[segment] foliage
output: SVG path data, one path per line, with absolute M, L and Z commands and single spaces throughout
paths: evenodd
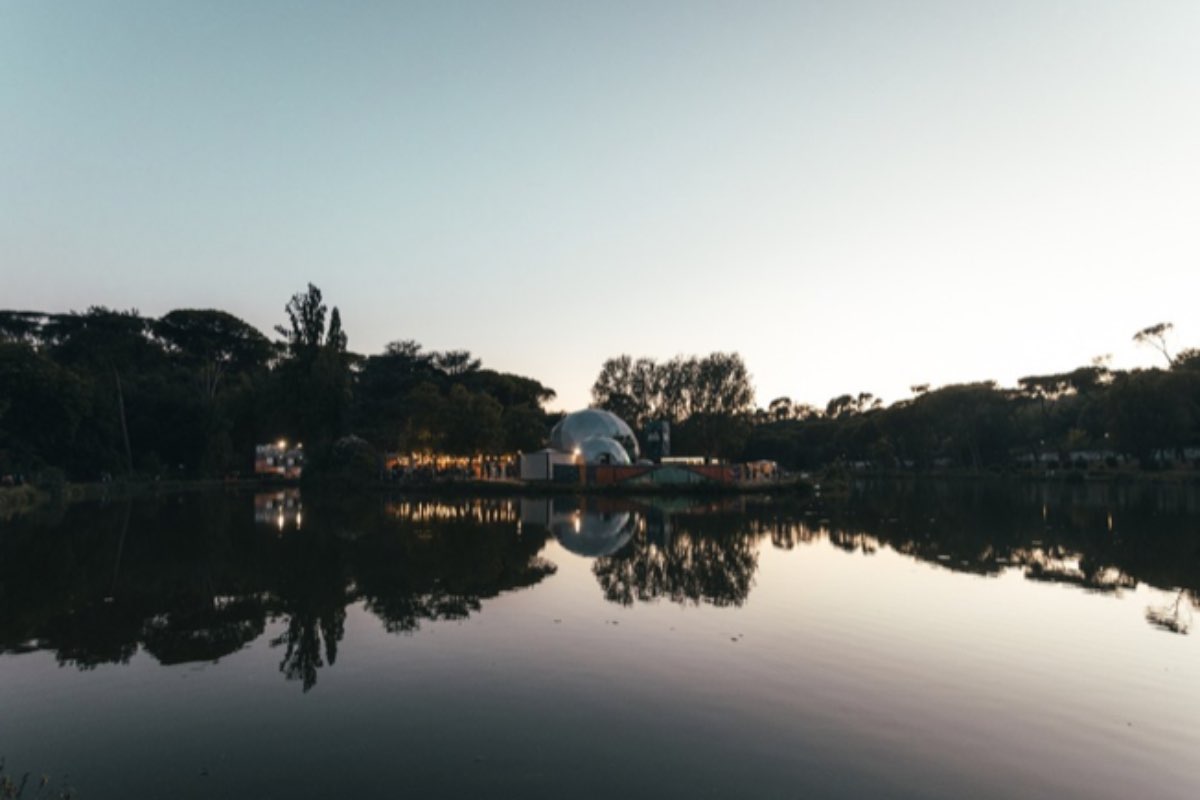
M 22 798 L 52 798 L 56 800 L 68 800 L 75 797 L 74 790 L 64 784 L 57 787 L 51 785 L 50 777 L 43 774 L 32 778 L 27 771 L 18 779 L 7 771 L 5 761 L 0 758 L 0 800 L 18 800 Z
M 251 471 L 255 443 L 282 439 L 304 442 L 312 464 L 337 467 L 333 445 L 353 432 L 377 452 L 444 449 L 466 454 L 540 448 L 550 426 L 543 406 L 555 393 L 533 379 L 488 370 L 466 350 L 427 354 L 415 341 L 393 342 L 383 353 L 365 358 L 349 352 L 339 309 L 328 307 L 319 288 L 311 284 L 284 306 L 287 323 L 276 328 L 282 339 L 275 344 L 250 324 L 226 312 L 212 309 L 176 309 L 157 319 L 100 307 L 64 314 L 0 310 L 0 473 L 33 474 L 54 466 L 73 479 L 97 480 L 108 475 L 128 473 L 143 476 L 218 476 Z
M 754 392 L 749 373 L 741 357 L 736 353 L 715 352 L 705 357 L 677 357 L 660 364 L 648 358 L 635 359 L 626 354 L 606 361 L 592 389 L 593 402 L 596 406 L 614 412 L 640 431 L 650 420 L 665 420 L 673 424 L 673 440 L 685 449 L 691 448 L 708 455 L 733 456 L 739 451 L 750 421 Z
M 1152 347 L 1160 352 L 1167 361 L 1169 367 L 1175 362 L 1168 351 L 1167 336 L 1173 329 L 1173 324 L 1168 322 L 1161 322 L 1138 331 L 1133 338 L 1136 343 Z
M 555 393 L 534 379 L 490 370 L 468 351 L 427 352 L 415 340 L 395 340 L 380 353 L 364 356 L 351 353 L 340 312 L 311 284 L 287 301 L 277 343 L 232 314 L 212 309 L 177 309 L 157 319 L 101 307 L 63 314 L 0 310 L 0 474 L 63 474 L 69 479 L 95 480 L 125 473 L 145 477 L 221 476 L 250 471 L 255 443 L 282 439 L 303 442 L 312 465 L 335 464 L 333 444 L 353 434 L 380 456 L 392 452 L 440 452 L 468 455 L 534 450 L 542 446 L 553 420 L 544 407 Z M 1012 390 L 987 382 L 936 387 L 915 384 L 912 397 L 887 405 L 867 391 L 837 395 L 820 409 L 779 396 L 757 410 L 749 370 L 736 352 L 676 357 L 664 362 L 622 355 L 605 361 L 592 388 L 593 401 L 641 429 L 651 420 L 670 421 L 673 453 L 746 460 L 773 459 L 793 470 L 840 464 L 855 469 L 1006 468 L 1047 464 L 1068 465 L 1076 458 L 1109 465 L 1126 459 L 1145 468 L 1190 462 L 1200 444 L 1200 350 L 1168 348 L 1169 322 L 1139 330 L 1134 338 L 1160 351 L 1169 363 L 1165 369 L 1112 370 L 1104 357 L 1067 372 L 1024 376 Z

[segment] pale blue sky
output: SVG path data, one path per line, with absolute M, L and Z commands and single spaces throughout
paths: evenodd
M 780 394 L 818 404 L 843 391 L 873 391 L 891 402 L 917 382 L 943 383 L 1067 369 L 1109 352 L 1120 367 L 1153 362 L 1129 340 L 1137 328 L 1174 320 L 1180 344 L 1200 343 L 1200 2 L 1130 2 L 758 3 L 652 2 L 69 2 L 0 0 L 0 306 L 61 311 L 100 303 L 158 315 L 176 307 L 224 307 L 269 332 L 290 295 L 312 280 L 342 312 L 353 350 L 373 353 L 392 339 L 413 338 L 434 349 L 469 347 L 493 367 L 534 376 L 560 392 L 560 407 L 581 406 L 604 357 L 739 350 L 754 374 L 761 404 Z

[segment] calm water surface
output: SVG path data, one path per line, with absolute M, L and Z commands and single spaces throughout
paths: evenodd
M 257 495 L 190 495 L 141 503 L 80 506 L 55 516 L 0 523 L 0 751 L 9 772 L 48 773 L 88 798 L 173 797 L 613 797 L 966 797 L 1195 798 L 1200 790 L 1200 640 L 1191 626 L 1200 596 L 1200 499 L 1194 489 L 915 484 L 861 487 L 848 502 L 807 505 L 781 500 L 320 498 L 288 492 Z

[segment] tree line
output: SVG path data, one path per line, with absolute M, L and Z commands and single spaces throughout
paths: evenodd
M 736 460 L 774 460 L 791 469 L 813 469 L 840 463 L 875 469 L 990 468 L 1053 463 L 1066 466 L 1087 458 L 1090 463 L 1133 462 L 1147 469 L 1196 459 L 1195 452 L 1200 446 L 1200 349 L 1185 349 L 1174 354 L 1170 346 L 1171 323 L 1161 323 L 1138 331 L 1133 340 L 1154 349 L 1165 359 L 1162 368 L 1113 370 L 1105 357 L 1065 373 L 1025 376 L 1011 389 L 990 381 L 941 386 L 914 385 L 911 397 L 886 405 L 870 392 L 845 393 L 830 399 L 823 409 L 779 396 L 762 408 L 754 405 L 754 391 L 746 366 L 736 353 L 715 353 L 706 357 L 680 357 L 664 362 L 624 355 L 606 361 L 592 389 L 594 403 L 639 424 L 656 418 L 672 422 L 673 448 L 679 454 L 713 455 Z
M 366 472 L 384 452 L 432 452 L 456 455 L 509 453 L 541 448 L 556 417 L 544 408 L 556 393 L 532 378 L 489 370 L 466 350 L 426 351 L 414 340 L 393 341 L 375 355 L 351 353 L 340 314 L 312 284 L 288 300 L 275 340 L 223 310 L 179 309 L 158 318 L 100 307 L 64 314 L 0 310 L 0 474 L 60 472 L 70 479 L 93 480 L 104 475 L 222 476 L 250 471 L 255 444 L 280 439 L 303 442 L 311 472 L 352 460 Z M 1131 460 L 1146 468 L 1183 460 L 1200 444 L 1200 350 L 1172 351 L 1169 322 L 1141 329 L 1133 338 L 1163 356 L 1161 368 L 1113 370 L 1104 358 L 1064 373 L 1026 376 L 1010 389 L 989 381 L 936 387 L 913 385 L 911 397 L 887 405 L 869 392 L 841 394 L 819 408 L 780 397 L 757 408 L 751 374 L 738 353 L 680 356 L 664 361 L 622 355 L 605 361 L 592 388 L 593 404 L 622 416 L 640 434 L 651 420 L 671 422 L 672 453 L 740 460 L 772 459 L 793 470 L 843 463 L 876 469 L 991 468 L 1079 459 Z
M 424 450 L 466 455 L 540 448 L 551 421 L 543 406 L 555 393 L 533 379 L 487 369 L 467 351 L 427 352 L 416 341 L 394 341 L 380 354 L 364 356 L 351 352 L 338 308 L 327 306 L 319 289 L 311 284 L 288 301 L 274 341 L 251 325 L 222 310 L 179 309 L 158 318 L 101 307 L 63 314 L 0 310 L 0 474 L 37 474 L 52 469 L 71 479 L 93 480 L 105 475 L 223 476 L 251 470 L 255 444 L 281 439 L 304 443 L 310 465 L 334 460 L 335 444 L 350 441 L 378 452 Z
M 661 420 L 671 424 L 672 450 L 679 453 L 733 457 L 743 448 L 752 418 L 754 391 L 749 371 L 738 353 L 715 352 L 707 356 L 678 356 L 662 363 L 646 357 L 639 358 L 623 355 L 605 361 L 591 391 L 594 405 L 617 414 L 639 431 L 650 421 Z
M 1191 348 L 1172 355 L 1169 348 L 1170 323 L 1156 324 L 1136 333 L 1133 341 L 1152 347 L 1164 357 L 1163 367 L 1127 370 L 1111 369 L 1106 356 L 1067 372 L 1025 376 L 1011 389 L 989 381 L 933 387 L 925 384 L 912 386 L 912 396 L 887 406 L 869 393 L 845 394 L 831 399 L 823 410 L 779 398 L 755 412 L 756 421 L 745 441 L 743 456 L 775 459 L 794 468 L 811 468 L 838 462 L 855 463 L 863 467 L 925 469 L 936 467 L 987 469 L 1025 464 L 1060 465 L 1133 463 L 1151 469 L 1174 463 L 1196 462 L 1195 450 L 1200 447 L 1200 351 Z

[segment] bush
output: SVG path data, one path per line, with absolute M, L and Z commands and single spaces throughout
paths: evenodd
M 67 482 L 66 474 L 62 469 L 55 467 L 48 467 L 43 469 L 36 475 L 34 483 L 40 489 L 53 493 L 61 493 L 65 487 Z
M 317 480 L 347 485 L 364 485 L 379 480 L 382 461 L 378 452 L 365 440 L 356 436 L 346 436 L 335 441 L 325 457 L 316 464 L 312 465 L 315 469 L 306 466 L 305 477 Z

